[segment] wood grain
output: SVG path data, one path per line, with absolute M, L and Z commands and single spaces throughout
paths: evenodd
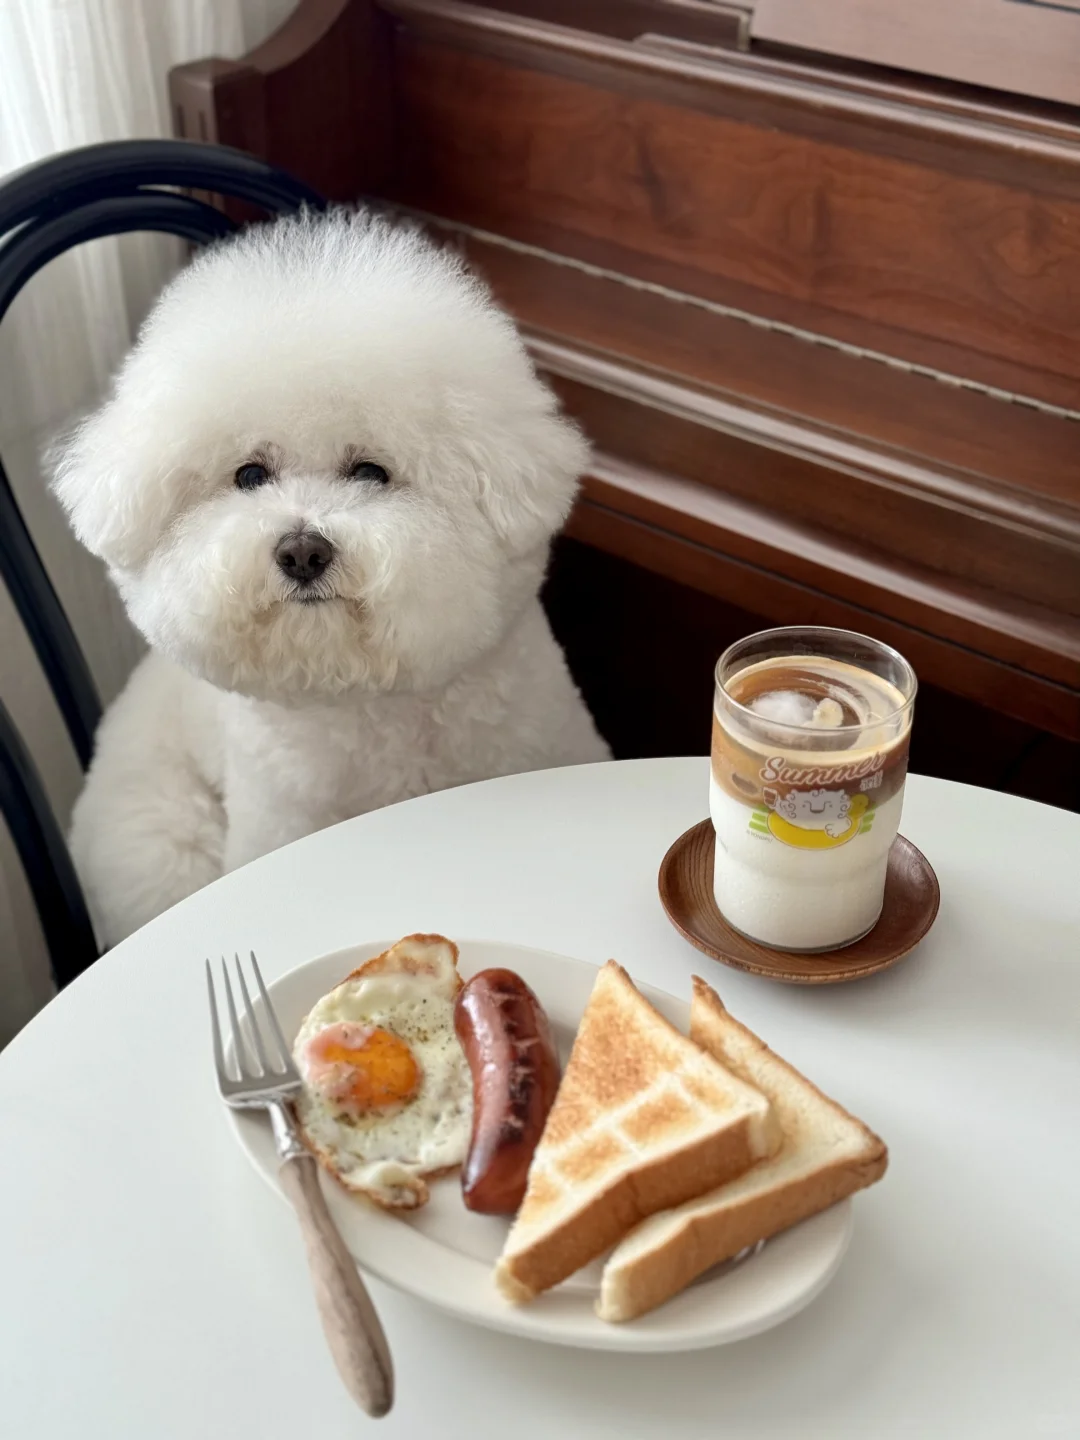
M 362 1279 L 329 1214 L 320 1188 L 317 1162 L 305 1155 L 286 1160 L 278 1171 L 282 1188 L 296 1210 L 305 1243 L 316 1303 L 326 1338 L 340 1375 L 353 1400 L 375 1419 L 388 1414 L 393 1402 L 393 1368 L 386 1337 Z
M 730 643 L 783 620 L 690 586 L 618 555 L 563 537 L 556 544 L 543 598 L 553 630 L 566 652 L 572 674 L 617 758 L 709 753 L 715 661 Z M 1080 810 L 1080 744 L 1053 736 L 929 679 L 925 667 L 920 676 L 918 710 L 909 763 L 911 771 L 1009 792 L 1045 803 Z M 872 622 L 863 615 L 863 630 Z
M 515 16 L 470 23 L 469 7 L 397 5 L 408 21 L 396 46 L 401 93 L 410 118 L 401 197 L 441 213 L 533 241 L 559 230 L 565 249 L 584 253 L 583 242 L 621 247 L 625 267 L 644 274 L 643 260 L 661 261 L 682 272 L 689 289 L 711 281 L 710 293 L 741 305 L 816 326 L 857 342 L 858 322 L 888 333 L 893 353 L 919 362 L 925 341 L 964 349 L 964 373 L 979 373 L 984 355 L 1025 369 L 1030 385 L 1042 374 L 1080 377 L 1077 333 L 1080 303 L 1061 283 L 1080 255 L 1080 150 L 1073 149 L 1070 197 L 1034 194 L 1015 164 L 1013 184 L 951 174 L 945 185 L 940 168 L 801 133 L 791 115 L 818 99 L 791 86 L 771 125 L 730 86 L 731 71 L 686 76 L 680 103 L 657 97 L 666 74 L 659 58 L 638 50 L 630 61 L 610 39 L 570 54 L 536 27 L 527 41 Z
M 796 954 L 759 945 L 731 928 L 717 909 L 713 893 L 715 836 L 711 822 L 706 819 L 679 837 L 665 855 L 657 880 L 661 902 L 672 924 L 691 945 L 721 963 L 776 981 L 807 985 L 836 984 L 863 978 L 895 965 L 918 945 L 934 922 L 941 899 L 935 872 L 921 852 L 907 839 L 899 835 L 890 850 L 882 912 L 874 929 L 860 940 L 842 949 L 814 954 Z
M 168 79 L 176 135 L 230 145 L 261 156 L 304 179 L 328 198 L 351 201 L 360 193 L 377 191 L 390 175 L 395 153 L 393 89 L 390 62 L 390 22 L 377 6 L 352 0 L 304 0 L 273 35 L 241 60 L 208 59 L 173 68 Z
M 1020 490 L 994 487 L 989 482 L 818 427 L 803 420 L 753 406 L 740 399 L 600 357 L 542 343 L 535 350 L 562 399 L 600 449 L 657 472 L 677 476 L 763 506 L 774 513 L 846 537 L 849 542 L 1076 617 L 1080 617 L 1080 505 L 1044 500 Z M 1073 629 L 1080 643 L 1080 618 Z
M 668 530 L 586 500 L 577 506 L 566 529 L 570 536 L 715 597 L 766 617 L 772 625 L 819 624 L 869 633 L 903 652 L 921 677 L 929 678 L 955 693 L 1034 726 L 1043 731 L 1072 740 L 1080 739 L 1080 690 L 1054 684 L 837 597 L 776 574 Z
M 746 504 L 722 492 L 631 465 L 601 453 L 596 455 L 582 488 L 585 501 L 653 525 L 692 542 L 923 631 L 1015 667 L 1023 678 L 1040 676 L 1073 691 L 1080 685 L 1080 623 L 1054 612 L 1008 600 L 1002 593 L 949 580 L 919 564 L 901 562 L 884 552 L 848 543 L 821 529 L 788 521 L 767 507 Z
M 488 8 L 548 23 L 629 40 L 658 29 L 693 43 L 737 48 L 744 32 L 748 32 L 748 16 L 753 7 L 752 0 L 741 3 L 719 3 L 715 0 L 496 0 Z
M 902 7 L 889 0 L 756 0 L 752 29 L 755 38 L 955 79 L 1076 105 L 1080 102 L 1080 16 L 1068 13 L 1069 0 L 1047 0 L 1043 5 L 1018 4 L 1000 0 L 905 0 Z
M 483 47 L 488 53 L 533 66 L 537 52 L 556 52 L 565 74 L 583 74 L 585 65 L 602 65 L 605 78 L 629 90 L 730 111 L 732 95 L 756 124 L 779 120 L 811 138 L 834 138 L 875 151 L 947 168 L 957 174 L 1011 180 L 1019 175 L 1017 141 L 1021 141 L 1030 184 L 1049 193 L 1077 193 L 1063 166 L 1075 164 L 1075 128 L 1069 108 L 928 79 L 924 76 L 770 47 L 747 52 L 694 41 L 674 24 L 635 36 L 634 44 L 621 43 L 622 29 L 608 25 L 572 25 L 528 18 L 543 3 L 479 5 L 456 0 L 353 0 L 354 4 L 376 3 L 413 31 L 460 48 Z M 596 8 L 586 0 L 579 13 L 596 15 Z
M 1080 469 L 1075 422 L 936 381 L 923 375 L 763 328 L 687 302 L 687 297 L 647 291 L 561 265 L 558 256 L 531 255 L 467 235 L 449 224 L 439 230 L 458 243 L 512 313 L 544 341 L 601 354 L 721 391 L 780 414 L 866 440 L 883 451 L 914 458 L 1012 490 L 1021 503 L 1026 495 L 1080 506 Z

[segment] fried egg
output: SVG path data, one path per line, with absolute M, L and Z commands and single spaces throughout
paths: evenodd
M 354 972 L 315 1005 L 300 1027 L 292 1052 L 305 1085 L 295 1109 L 305 1142 L 329 1171 L 349 1190 L 364 1194 L 388 1209 L 414 1209 L 430 1197 L 426 1181 L 463 1163 L 471 1135 L 473 1090 L 470 1068 L 454 1029 L 454 1001 L 463 984 L 457 972 L 458 948 L 440 935 L 407 937 Z

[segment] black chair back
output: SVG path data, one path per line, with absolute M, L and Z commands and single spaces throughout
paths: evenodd
M 49 261 L 81 242 L 132 231 L 164 231 L 197 244 L 208 244 L 233 230 L 233 222 L 220 210 L 187 194 L 173 193 L 173 188 L 229 196 L 276 214 L 325 205 L 323 199 L 303 183 L 252 156 L 225 147 L 179 140 L 133 140 L 94 145 L 56 156 L 8 177 L 0 186 L 0 322 L 23 285 Z M 28 750 L 0 700 L 0 810 L 13 837 L 39 915 L 57 985 L 67 984 L 97 957 L 98 950 L 85 903 L 65 843 Z M 88 766 L 101 707 L 87 663 L 34 544 L 0 462 L 0 571 L 49 685 L 82 766 Z

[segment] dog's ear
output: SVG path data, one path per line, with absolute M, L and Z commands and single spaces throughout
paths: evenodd
M 155 427 L 152 408 L 137 404 L 121 385 L 109 400 L 52 445 L 45 459 L 53 490 L 68 515 L 76 536 L 90 551 L 118 569 L 135 569 L 148 557 L 178 507 L 184 480 Z
M 518 415 L 512 426 L 488 431 L 473 452 L 480 508 L 512 554 L 524 554 L 550 539 L 566 520 L 577 492 L 579 480 L 589 461 L 589 446 L 577 426 L 559 414 L 553 397 L 546 393 L 545 404 L 526 416 Z

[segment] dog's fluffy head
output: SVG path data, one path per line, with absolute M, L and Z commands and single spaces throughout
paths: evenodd
M 150 641 L 188 669 L 227 689 L 281 698 L 308 689 L 331 694 L 351 687 L 423 689 L 440 684 L 495 643 L 540 580 L 550 536 L 566 517 L 586 455 L 585 445 L 536 376 L 512 324 L 458 260 L 414 231 L 362 213 L 299 216 L 254 228 L 203 253 L 165 290 L 118 377 L 111 398 L 57 450 L 53 483 L 81 541 L 107 562 L 135 622 Z M 281 537 L 299 532 L 324 537 L 334 555 L 322 576 L 302 586 L 274 560 Z

